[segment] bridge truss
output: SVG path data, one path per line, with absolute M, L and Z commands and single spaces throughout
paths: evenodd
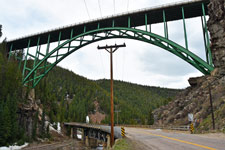
M 46 74 L 56 65 L 65 58 L 72 53 L 85 46 L 95 42 L 107 39 L 123 38 L 136 40 L 148 43 L 157 46 L 174 54 L 190 64 L 204 74 L 209 74 L 214 69 L 213 65 L 209 38 L 206 21 L 207 9 L 208 0 L 192 0 L 194 1 L 174 5 L 144 10 L 128 14 L 123 14 L 119 16 L 97 20 L 63 28 L 42 33 L 7 42 L 9 55 L 9 59 L 14 58 L 20 62 L 19 68 L 20 66 L 23 71 L 23 85 L 31 87 L 35 87 Z M 205 46 L 206 62 L 188 49 L 188 43 L 185 20 L 186 18 L 190 18 L 198 16 L 201 17 L 204 41 Z M 182 19 L 183 21 L 183 28 L 185 43 L 185 47 L 184 47 L 169 39 L 167 21 Z M 151 24 L 159 23 L 163 21 L 164 27 L 164 37 L 151 32 Z M 28 50 L 32 47 L 36 47 L 36 50 L 35 54 L 31 54 Z M 136 27 L 141 25 L 145 26 L 145 30 L 137 29 Z M 42 45 L 46 45 L 46 49 L 44 54 L 41 50 Z M 55 46 L 50 48 L 50 44 L 58 42 L 52 46 Z M 50 59 L 54 61 L 51 63 L 47 63 Z M 174 15 L 175 12 L 179 12 L 179 15 Z M 33 60 L 29 62 L 28 57 Z M 25 57 L 23 54 L 25 50 L 26 52 Z

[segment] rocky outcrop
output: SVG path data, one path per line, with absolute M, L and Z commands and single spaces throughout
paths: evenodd
M 155 125 L 185 125 L 189 124 L 188 117 L 188 113 L 193 113 L 196 124 L 197 125 L 199 125 L 203 120 L 209 116 L 211 116 L 209 96 L 209 87 L 210 85 L 212 97 L 214 110 L 215 110 L 215 117 L 218 121 L 217 120 L 217 124 L 220 124 L 220 126 L 216 126 L 218 130 L 224 127 L 225 123 L 225 116 L 218 115 L 221 108 L 225 107 L 225 77 L 220 78 L 218 79 L 214 77 L 210 76 L 203 76 L 205 77 L 197 78 L 198 85 L 193 87 L 190 87 L 186 89 L 181 93 L 177 96 L 176 100 L 169 103 L 168 105 L 161 107 L 153 112 L 155 120 Z
M 225 75 L 225 1 L 223 0 L 211 0 L 210 4 L 208 5 L 209 19 L 207 25 L 210 33 L 211 41 L 211 47 L 213 59 L 214 66 L 219 69 L 217 73 L 219 73 L 216 75 Z
M 103 121 L 101 120 L 104 120 L 106 116 L 105 114 L 100 112 L 100 107 L 98 101 L 94 101 L 95 108 L 94 112 L 95 111 L 94 113 L 87 115 L 90 117 L 91 123 L 98 124 L 99 124 Z
M 38 113 L 38 121 L 40 121 L 41 119 L 42 109 L 39 107 L 40 103 L 39 105 L 37 104 L 38 100 L 36 102 L 35 97 L 35 93 L 34 89 L 31 89 L 28 94 L 26 103 L 19 104 L 18 111 L 18 117 L 20 126 L 23 127 L 24 130 L 27 136 L 30 137 L 32 136 L 32 134 L 34 126 L 34 120 L 36 116 L 36 113 Z M 37 129 L 38 131 L 38 127 L 40 123 L 38 122 L 37 123 Z
M 32 135 L 32 134 L 34 123 L 35 113 L 36 115 L 37 110 L 36 106 L 32 104 L 33 102 L 29 100 L 28 99 L 28 103 L 26 104 L 24 104 L 20 105 L 17 114 L 18 112 L 18 117 L 20 126 L 24 127 L 24 130 L 27 136 L 31 137 Z

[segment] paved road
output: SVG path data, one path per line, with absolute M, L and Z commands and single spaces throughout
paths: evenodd
M 132 140 L 135 144 L 137 146 L 136 149 L 138 148 L 144 150 L 225 150 L 225 135 L 223 134 L 209 135 L 200 135 L 184 133 L 172 131 L 163 131 L 159 129 L 154 130 L 152 129 L 127 128 L 126 128 L 125 127 L 126 132 L 126 136 Z

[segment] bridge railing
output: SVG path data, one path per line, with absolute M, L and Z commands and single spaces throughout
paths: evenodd
M 172 130 L 185 131 L 189 131 L 190 130 L 190 126 L 189 125 L 177 126 L 162 126 L 148 125 L 117 125 L 120 126 L 129 127 L 140 128 L 144 128 L 157 129 L 161 129 Z

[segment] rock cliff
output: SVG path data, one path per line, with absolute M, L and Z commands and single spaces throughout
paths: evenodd
M 216 75 L 225 75 L 225 1 L 223 0 L 211 0 L 210 4 L 208 5 L 209 19 L 207 24 L 211 39 L 211 46 L 210 46 L 212 51 L 214 67 L 219 68 L 218 74 Z
M 188 113 L 194 113 L 194 120 L 197 126 L 203 130 L 207 130 L 212 128 L 211 112 L 209 92 L 209 88 L 211 89 L 211 93 L 213 102 L 214 113 L 216 122 L 216 129 L 224 130 L 225 122 L 225 77 L 220 78 L 218 79 L 214 77 L 210 76 L 205 76 L 197 79 L 197 85 L 190 87 L 186 89 L 177 96 L 175 100 L 171 102 L 167 105 L 159 108 L 154 111 L 155 125 L 189 125 L 188 118 Z

